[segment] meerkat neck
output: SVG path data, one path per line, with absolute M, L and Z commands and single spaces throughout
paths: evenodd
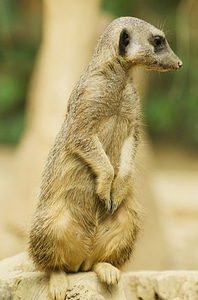
M 115 57 L 108 59 L 98 65 L 98 64 L 91 63 L 88 68 L 89 74 L 91 74 L 96 75 L 96 74 L 105 76 L 106 79 L 110 79 L 113 80 L 113 79 L 122 81 L 128 78 L 129 76 L 131 79 L 132 75 L 132 65 L 131 61 L 126 60 L 121 57 Z

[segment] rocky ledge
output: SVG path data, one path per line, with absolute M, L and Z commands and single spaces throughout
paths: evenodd
M 198 271 L 138 271 L 136 272 L 123 273 L 120 283 L 114 287 L 107 286 L 99 282 L 96 275 L 92 272 L 72 274 L 69 275 L 70 288 L 68 291 L 66 299 L 81 300 L 133 300 L 198 300 Z M 46 274 L 36 271 L 28 258 L 26 253 L 24 252 L 15 256 L 5 259 L 0 262 L 0 300 L 49 300 L 48 293 L 48 278 Z

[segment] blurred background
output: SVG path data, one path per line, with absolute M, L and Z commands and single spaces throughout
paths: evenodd
M 90 59 L 99 36 L 107 25 L 113 18 L 121 16 L 133 16 L 143 19 L 164 31 L 172 48 L 183 62 L 183 68 L 178 72 L 157 73 L 140 70 L 135 76 L 142 103 L 143 127 L 144 137 L 137 163 L 136 196 L 142 204 L 144 211 L 144 223 L 143 230 L 137 245 L 135 257 L 126 270 L 139 269 L 198 269 L 198 97 L 198 86 L 197 82 L 198 70 L 198 2 L 194 0 L 169 0 L 162 2 L 155 0 L 148 1 L 122 0 L 42 0 L 0 0 L 0 7 L 0 259 L 26 249 L 26 237 L 30 218 L 35 206 L 43 167 L 50 148 L 63 120 L 68 98 L 76 81 Z

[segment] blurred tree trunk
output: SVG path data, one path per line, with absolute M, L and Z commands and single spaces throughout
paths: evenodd
M 42 41 L 37 61 L 30 85 L 28 98 L 27 115 L 27 127 L 20 144 L 15 154 L 15 158 L 13 162 L 12 178 L 7 182 L 7 188 L 2 209 L 0 215 L 3 230 L 0 234 L 0 240 L 5 240 L 0 246 L 0 253 L 1 257 L 7 256 L 19 251 L 23 246 L 21 236 L 24 226 L 28 221 L 33 209 L 44 163 L 50 147 L 62 123 L 66 109 L 67 101 L 73 87 L 79 75 L 85 67 L 91 56 L 96 40 L 96 29 L 98 26 L 98 17 L 100 0 L 43 0 L 43 26 Z

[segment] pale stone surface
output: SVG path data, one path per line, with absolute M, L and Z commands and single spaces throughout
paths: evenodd
M 198 300 L 198 271 L 164 271 L 160 272 L 150 271 L 140 271 L 138 272 L 133 272 L 124 274 L 123 279 L 125 279 L 125 290 L 127 299 L 140 300 Z
M 136 272 L 123 273 L 121 281 L 116 287 L 108 287 L 98 281 L 97 277 L 93 272 L 73 274 L 69 275 L 70 289 L 68 290 L 66 300 L 70 299 L 75 300 L 82 299 L 91 300 L 164 300 L 198 300 L 198 271 L 140 271 Z M 36 272 L 33 266 L 27 257 L 26 253 L 21 253 L 17 255 L 6 259 L 0 262 L 0 300 L 32 300 L 49 300 L 48 295 L 48 277 L 44 273 Z
M 6 259 L 0 262 L 0 300 L 30 300 L 32 299 L 37 300 L 48 300 L 48 279 L 47 275 L 41 272 L 37 272 L 29 260 L 25 252 Z M 126 300 L 123 283 L 121 282 L 115 287 L 108 287 L 105 285 L 100 283 L 95 273 L 91 272 L 86 273 L 70 274 L 69 276 L 69 288 L 66 299 L 79 300 Z

